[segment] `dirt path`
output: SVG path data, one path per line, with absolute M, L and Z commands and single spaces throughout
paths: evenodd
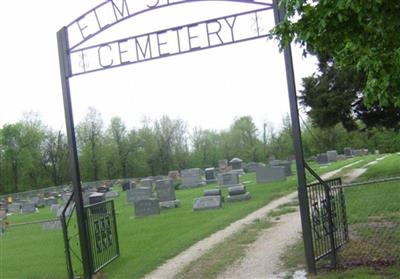
M 298 211 L 281 216 L 280 220 L 275 223 L 274 226 L 264 231 L 258 238 L 249 248 L 243 260 L 230 266 L 224 273 L 217 277 L 219 279 L 224 279 L 263 278 L 277 278 L 277 275 L 273 273 L 279 270 L 280 266 L 279 258 L 285 250 L 285 248 L 293 244 L 298 240 L 301 230 L 301 223 L 299 213 Z
M 228 237 L 237 232 L 254 221 L 263 217 L 269 212 L 275 209 L 280 205 L 290 202 L 297 197 L 297 191 L 273 201 L 266 206 L 255 211 L 244 218 L 237 221 L 231 224 L 227 227 L 198 242 L 189 248 L 160 266 L 155 270 L 144 277 L 147 279 L 167 279 L 172 278 L 178 274 L 186 265 L 200 257 L 217 244 L 223 241 Z

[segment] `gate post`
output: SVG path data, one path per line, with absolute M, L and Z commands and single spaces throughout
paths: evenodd
M 64 107 L 68 140 L 70 165 L 71 175 L 76 207 L 76 212 L 80 244 L 82 259 L 84 278 L 91 279 L 91 264 L 89 242 L 89 237 L 85 222 L 84 209 L 81 184 L 79 165 L 76 142 L 72 108 L 70 92 L 69 78 L 71 74 L 71 68 L 69 60 L 69 48 L 67 28 L 63 26 L 57 33 L 57 37 L 59 56 L 60 69 Z
M 306 176 L 305 172 L 304 159 L 301 135 L 301 131 L 298 110 L 295 82 L 293 66 L 291 47 L 289 44 L 284 50 L 284 55 L 288 92 L 292 127 L 293 139 L 296 163 L 298 186 L 298 194 L 302 227 L 303 237 L 307 267 L 309 273 L 316 273 L 315 259 L 314 256 L 313 243 L 310 220 L 308 198 Z M 279 24 L 282 20 L 284 13 L 279 7 L 279 0 L 273 0 L 274 8 L 275 24 Z

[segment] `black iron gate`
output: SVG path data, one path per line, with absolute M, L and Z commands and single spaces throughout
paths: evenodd
M 90 267 L 90 275 L 99 271 L 108 264 L 120 256 L 115 211 L 113 199 L 99 203 L 89 205 L 84 207 L 85 224 L 88 234 L 90 252 L 89 250 L 90 259 L 89 263 Z M 82 261 L 76 217 L 74 213 L 75 207 L 73 200 L 73 196 L 71 196 L 64 209 L 60 218 L 63 231 L 68 274 L 70 279 L 83 275 L 82 265 Z
M 324 181 L 321 181 L 307 185 L 309 210 L 314 251 L 314 259 L 316 262 L 330 255 L 331 263 L 332 268 L 336 267 L 337 261 L 337 249 L 347 242 L 349 238 L 348 233 L 348 228 L 344 195 L 341 187 L 334 187 L 341 185 L 341 177 Z

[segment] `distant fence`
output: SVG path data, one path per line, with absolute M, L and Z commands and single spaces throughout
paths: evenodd
M 38 189 L 34 190 L 8 194 L 0 195 L 0 201 L 7 198 L 7 197 L 11 197 L 13 200 L 18 199 L 28 199 L 36 196 L 41 195 L 49 194 L 53 192 L 57 192 L 58 193 L 64 191 L 72 191 L 72 185 L 69 185 L 65 184 L 67 185 L 62 185 L 43 188 Z M 109 180 L 103 180 L 87 182 L 82 182 L 82 188 L 91 188 L 100 186 L 104 183 L 112 185 L 119 181 L 125 179 L 123 178 L 119 179 Z M 125 178 L 128 179 L 133 179 L 131 178 Z

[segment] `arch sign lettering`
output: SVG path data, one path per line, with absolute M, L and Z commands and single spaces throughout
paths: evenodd
M 267 18 L 271 18 L 273 10 L 277 22 L 282 15 L 276 8 L 278 0 L 107 0 L 88 11 L 66 26 L 60 29 L 57 34 L 61 77 L 66 124 L 69 146 L 71 174 L 75 201 L 84 277 L 89 279 L 94 271 L 91 267 L 90 237 L 85 220 L 81 184 L 71 101 L 69 79 L 76 76 L 133 64 L 237 43 L 266 37 L 272 26 L 268 28 L 265 24 Z M 127 28 L 129 33 L 115 39 L 114 27 L 121 26 L 146 14 L 176 6 L 200 3 L 217 2 L 226 4 L 239 3 L 246 4 L 246 10 L 202 20 L 184 22 L 172 27 L 149 30 L 139 34 L 135 28 Z M 293 129 L 300 128 L 293 121 L 298 121 L 296 100 L 290 48 L 284 51 L 292 118 Z M 299 142 L 300 146 L 295 146 L 297 162 L 302 162 L 301 140 L 295 140 L 300 133 L 294 130 L 295 142 Z M 304 167 L 301 163 L 297 163 L 299 183 L 304 177 Z M 101 36 L 110 33 L 114 36 Z

